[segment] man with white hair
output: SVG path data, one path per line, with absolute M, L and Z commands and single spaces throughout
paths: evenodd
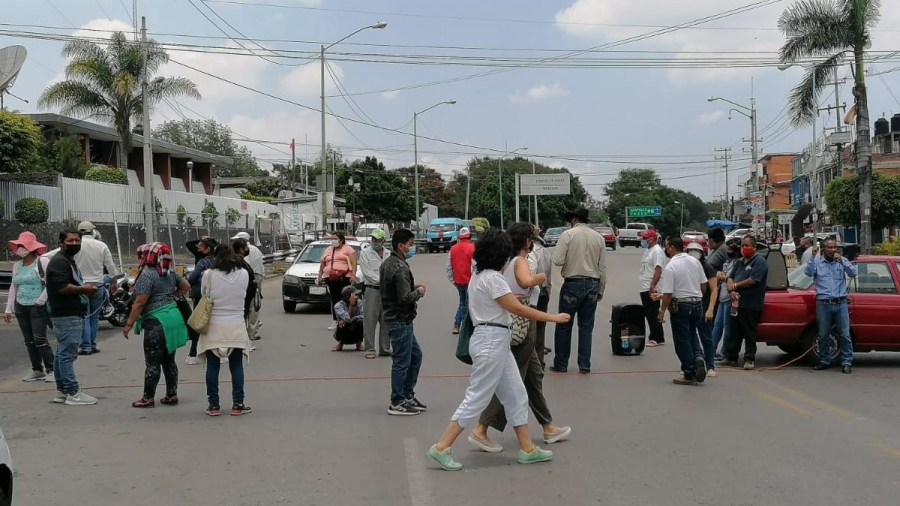
M 109 295 L 104 287 L 104 277 L 108 274 L 113 280 L 110 288 L 114 293 L 116 289 L 115 278 L 118 272 L 108 246 L 99 239 L 99 234 L 96 230 L 94 224 L 88 221 L 82 221 L 78 226 L 78 231 L 82 238 L 80 252 L 74 256 L 75 263 L 83 278 L 83 283 L 95 286 L 100 289 L 93 295 L 88 297 L 88 304 L 81 344 L 79 350 L 79 355 L 89 355 L 100 352 L 96 344 L 96 340 L 99 324 L 99 318 L 100 308 L 107 299 Z
M 231 238 L 232 241 L 240 239 L 247 241 L 249 253 L 245 259 L 253 271 L 255 280 L 258 288 L 256 292 L 256 296 L 251 304 L 247 324 L 249 336 L 251 340 L 257 340 L 261 339 L 260 330 L 262 323 L 259 314 L 261 308 L 262 292 L 263 282 L 265 278 L 264 255 L 258 247 L 253 244 L 250 234 L 246 232 L 240 232 Z

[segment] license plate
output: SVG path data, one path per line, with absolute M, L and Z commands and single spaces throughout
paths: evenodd
M 309 290 L 310 295 L 324 295 L 328 292 L 326 287 L 316 286 L 312 286 Z

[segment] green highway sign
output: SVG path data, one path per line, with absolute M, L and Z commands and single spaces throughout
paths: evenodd
M 661 216 L 662 212 L 661 206 L 636 206 L 632 207 L 628 207 L 628 217 L 631 218 L 658 217 Z

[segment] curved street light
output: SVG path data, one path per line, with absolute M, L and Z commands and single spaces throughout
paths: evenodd
M 414 175 L 415 197 L 416 235 L 417 237 L 420 232 L 422 223 L 420 223 L 421 213 L 419 195 L 420 197 L 419 188 L 418 155 L 417 146 L 417 117 L 422 114 L 442 105 L 454 105 L 458 102 L 452 99 L 437 103 L 419 112 L 414 112 L 413 122 L 414 130 Z

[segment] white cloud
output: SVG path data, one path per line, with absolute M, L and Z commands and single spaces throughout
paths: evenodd
M 520 104 L 536 102 L 554 98 L 564 98 L 569 96 L 570 92 L 559 84 L 551 85 L 540 85 L 531 88 L 524 93 L 517 91 L 510 97 L 510 101 L 514 103 Z
M 707 126 L 716 123 L 721 120 L 724 114 L 721 110 L 711 112 L 702 114 L 693 122 L 697 125 L 702 126 Z
M 285 93 L 294 96 L 319 96 L 321 92 L 321 66 L 317 63 L 311 63 L 294 69 L 279 79 L 279 88 Z M 331 75 L 326 68 L 325 87 L 326 94 L 333 94 L 337 93 L 337 88 Z M 340 81 L 344 82 L 344 73 L 341 67 L 334 63 L 327 63 L 332 71 Z
M 384 99 L 389 100 L 393 100 L 397 98 L 400 94 L 400 90 L 393 90 L 395 91 L 390 91 L 382 92 L 381 95 Z

